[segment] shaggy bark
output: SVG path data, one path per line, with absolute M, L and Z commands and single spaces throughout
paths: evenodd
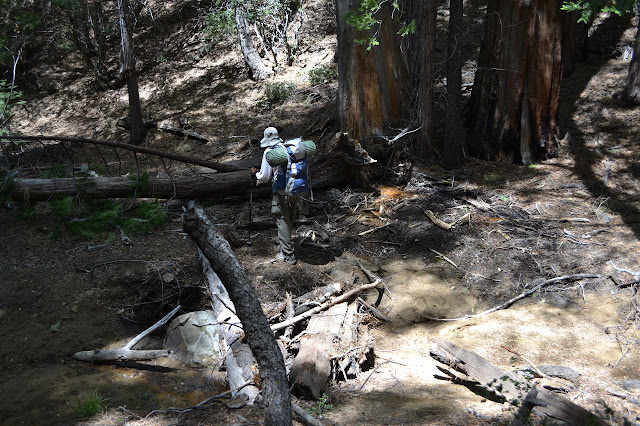
M 437 1 L 410 0 L 407 4 L 407 15 L 416 19 L 416 30 L 414 34 L 405 37 L 406 46 L 405 48 L 408 53 L 414 92 L 412 98 L 412 119 L 419 129 L 416 133 L 416 153 L 423 158 L 431 158 L 435 152 L 435 147 L 433 143 L 433 96 L 434 58 L 434 47 L 436 32 L 436 21 Z
M 228 243 L 212 224 L 203 209 L 194 202 L 190 200 L 183 222 L 184 229 L 196 243 L 225 287 L 235 307 L 237 315 L 241 322 L 249 345 L 258 363 L 263 387 L 263 399 L 265 407 L 265 424 L 270 425 L 292 425 L 291 404 L 286 371 L 283 358 L 274 335 L 262 310 L 261 305 L 242 267 L 233 253 Z
M 367 39 L 374 36 L 372 32 L 358 34 L 355 29 L 345 22 L 345 16 L 353 10 L 353 2 L 346 0 L 336 0 L 337 38 L 338 44 L 337 49 L 339 74 L 338 79 L 338 113 L 341 131 L 347 132 L 350 137 L 358 140 L 376 135 L 384 134 L 386 126 L 397 124 L 401 121 L 408 118 L 411 95 L 411 81 L 405 52 L 401 48 L 401 41 L 391 17 L 390 5 L 383 5 L 377 18 L 381 20 L 380 28 L 376 35 L 379 45 L 367 51 L 366 47 L 355 43 L 355 39 Z
M 450 0 L 450 10 L 447 52 L 447 75 L 446 112 L 442 159 L 444 166 L 450 168 L 460 167 L 464 160 L 462 127 L 463 127 L 461 110 L 462 106 L 462 77 L 461 73 L 462 61 L 463 11 L 463 0 Z
M 563 23 L 566 18 L 560 8 L 561 0 L 542 0 L 527 2 L 520 0 L 509 2 L 490 0 L 488 5 L 485 32 L 468 112 L 469 151 L 472 155 L 488 159 L 527 164 L 557 156 L 555 139 L 562 68 Z

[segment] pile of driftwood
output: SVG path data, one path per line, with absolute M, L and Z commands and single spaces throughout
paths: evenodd
M 373 366 L 375 355 L 371 342 L 362 342 L 358 332 L 359 311 L 362 307 L 379 318 L 385 318 L 377 309 L 383 293 L 382 281 L 361 265 L 371 282 L 346 290 L 344 284 L 338 282 L 322 287 L 296 298 L 288 296 L 286 301 L 264 308 L 255 295 L 243 269 L 234 255 L 229 244 L 208 218 L 203 209 L 194 202 L 189 202 L 184 218 L 184 229 L 197 244 L 199 256 L 210 294 L 211 304 L 225 349 L 224 362 L 231 394 L 236 401 L 241 397 L 248 405 L 260 401 L 265 407 L 265 423 L 283 425 L 291 424 L 291 410 L 304 417 L 307 424 L 318 424 L 290 400 L 290 392 L 304 398 L 319 399 L 332 380 L 344 380 L 357 377 L 360 371 L 365 371 Z M 166 349 L 153 351 L 133 349 L 134 345 L 151 332 L 167 322 L 177 312 L 176 308 L 155 325 L 135 338 L 121 349 L 76 352 L 74 358 L 91 362 L 139 361 L 171 355 Z M 370 306 L 361 296 L 377 289 L 377 302 Z

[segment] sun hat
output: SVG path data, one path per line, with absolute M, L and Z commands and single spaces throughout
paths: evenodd
M 279 135 L 277 129 L 274 127 L 269 127 L 264 130 L 264 137 L 261 141 L 260 145 L 262 148 L 271 147 L 283 142 Z

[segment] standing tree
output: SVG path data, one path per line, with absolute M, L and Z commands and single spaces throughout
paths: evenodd
M 530 164 L 556 155 L 556 144 L 554 138 L 556 131 L 560 84 L 562 73 L 562 58 L 563 14 L 560 0 L 516 0 L 507 2 L 489 0 L 483 41 L 467 117 L 469 133 L 468 144 L 469 151 L 472 155 L 489 159 Z
M 401 37 L 397 34 L 400 26 L 391 18 L 395 8 L 386 2 L 364 0 L 357 2 L 346 0 L 335 0 L 336 10 L 338 50 L 338 115 L 341 129 L 356 139 L 360 139 L 383 134 L 386 126 L 398 124 L 408 117 L 411 95 L 411 80 L 405 51 L 401 49 Z
M 127 86 L 129 99 L 130 139 L 130 144 L 140 145 L 144 140 L 146 132 L 143 121 L 142 112 L 139 95 L 135 57 L 132 33 L 131 16 L 131 9 L 128 0 L 118 0 L 119 21 L 121 40 L 122 69 L 124 74 Z
M 434 62 L 434 47 L 436 35 L 436 22 L 437 2 L 433 0 L 409 0 L 403 2 L 405 14 L 410 21 L 404 34 L 405 49 L 408 53 L 413 89 L 411 109 L 411 115 L 413 123 L 417 130 L 415 138 L 416 142 L 415 149 L 416 154 L 424 158 L 432 157 L 435 152 L 435 145 L 433 141 L 433 92 Z
M 464 162 L 462 119 L 461 107 L 462 101 L 462 94 L 461 90 L 462 80 L 461 70 L 462 66 L 462 57 L 463 15 L 463 0 L 450 0 L 450 12 L 447 51 L 447 83 L 445 125 L 442 155 L 443 164 L 447 167 L 452 168 L 458 167 Z
M 271 76 L 273 72 L 265 66 L 253 43 L 251 38 L 249 24 L 247 20 L 246 11 L 242 2 L 236 1 L 234 6 L 236 26 L 240 45 L 245 61 L 250 71 L 250 75 L 252 79 L 259 81 L 263 80 Z
M 640 105 L 640 17 L 637 18 L 637 31 L 633 49 L 633 54 L 628 73 L 627 81 L 622 93 L 622 100 L 627 103 L 636 105 Z

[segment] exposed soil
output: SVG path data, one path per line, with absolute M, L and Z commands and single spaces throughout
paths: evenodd
M 632 23 L 610 17 L 597 22 L 591 34 L 596 51 L 562 82 L 560 124 L 567 134 L 560 142 L 560 157 L 532 167 L 491 163 L 470 159 L 456 172 L 411 161 L 403 148 L 371 167 L 369 185 L 320 191 L 301 207 L 301 217 L 316 220 L 295 228 L 297 266 L 269 262 L 276 253 L 276 228 L 249 232 L 241 227 L 248 222 L 248 196 L 202 201 L 209 215 L 227 236 L 263 303 L 283 301 L 287 292 L 297 295 L 339 279 L 352 287 L 367 281 L 355 259 L 383 278 L 389 291 L 381 306 L 390 323 L 363 316 L 362 331 L 375 341 L 376 367 L 351 381 L 336 383 L 327 391 L 329 407 L 312 401 L 299 401 L 327 424 L 509 424 L 515 407 L 495 402 L 444 379 L 428 353 L 433 339 L 445 339 L 479 354 L 506 371 L 529 365 L 563 365 L 581 373 L 565 396 L 615 424 L 639 419 L 638 389 L 623 388 L 624 380 L 640 380 L 639 332 L 633 291 L 640 271 L 640 150 L 638 143 L 640 109 L 621 107 L 614 94 L 624 85 L 629 59 L 620 53 L 635 37 Z M 232 410 L 219 403 L 183 416 L 165 411 L 170 407 L 186 408 L 225 390 L 224 373 L 211 368 L 191 368 L 171 358 L 150 362 L 145 369 L 124 365 L 93 365 L 73 360 L 72 353 L 83 350 L 120 347 L 180 303 L 184 312 L 208 307 L 195 245 L 182 231 L 180 220 L 183 204 L 175 200 L 166 204 L 172 220 L 159 230 L 105 244 L 107 237 L 90 242 L 64 234 L 52 240 L 50 234 L 60 220 L 50 214 L 46 203 L 37 204 L 32 219 L 21 219 L 21 205 L 3 206 L 0 215 L 3 231 L 0 242 L 0 424 L 125 424 L 148 425 L 242 424 L 261 421 L 263 414 L 258 406 Z M 259 106 L 265 85 L 248 81 L 238 49 L 225 45 L 197 62 L 193 59 L 201 45 L 198 31 L 168 29 L 178 13 L 195 13 L 196 6 L 188 2 L 163 2 L 155 17 L 167 26 L 167 50 L 142 49 L 146 62 L 164 57 L 140 76 L 141 94 L 148 115 L 171 125 L 188 116 L 190 128 L 211 140 L 205 144 L 152 129 L 145 144 L 150 147 L 220 161 L 252 157 L 261 153 L 255 142 L 269 124 L 281 125 L 285 138 L 303 135 L 315 140 L 321 150 L 335 132 L 335 81 L 311 87 L 306 76 L 315 65 L 332 65 L 335 41 L 331 1 L 307 1 L 307 32 L 298 61 L 272 79 L 297 83 L 296 95 L 283 104 L 269 108 Z M 18 110 L 11 129 L 16 134 L 72 135 L 126 142 L 126 132 L 114 125 L 127 111 L 126 89 L 97 93 L 69 59 L 59 63 L 43 63 L 32 73 L 59 82 L 56 94 L 27 94 L 28 103 Z M 573 280 L 550 286 L 493 314 L 452 321 L 432 320 L 477 314 L 501 304 L 548 278 L 578 274 L 598 274 L 602 278 Z M 73 415 L 77 403 L 96 389 L 107 398 L 107 411 L 86 420 Z M 270 200 L 255 199 L 252 220 L 270 222 Z M 448 224 L 470 215 L 449 232 L 438 227 L 423 213 L 428 209 Z M 480 27 L 467 32 L 470 52 L 478 47 Z M 141 348 L 161 347 L 162 332 L 143 341 Z M 469 53 L 464 80 L 472 82 L 473 54 Z M 482 17 L 481 9 L 469 1 L 466 16 Z M 182 165 L 170 164 L 171 172 L 193 173 Z M 167 170 L 144 158 L 161 173 Z M 371 143 L 369 152 L 384 152 Z

